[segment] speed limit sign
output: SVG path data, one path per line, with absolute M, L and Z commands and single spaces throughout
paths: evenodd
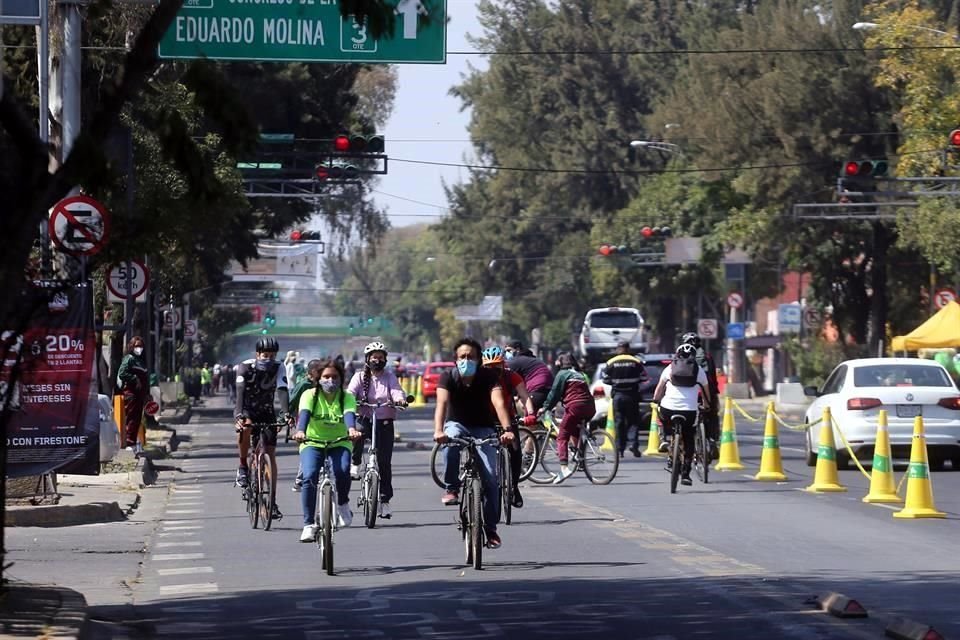
M 130 281 L 130 294 L 133 299 L 139 302 L 144 300 L 149 283 L 149 272 L 144 264 L 135 259 L 112 266 L 106 281 L 109 302 L 124 302 L 127 298 L 128 278 Z

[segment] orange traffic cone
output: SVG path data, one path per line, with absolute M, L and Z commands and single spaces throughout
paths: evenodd
M 719 460 L 714 469 L 719 471 L 742 470 L 744 467 L 740 460 L 735 428 L 733 413 L 733 405 L 732 398 L 726 396 L 725 403 L 723 425 L 721 435 L 720 456 Z
M 660 441 L 658 423 L 658 405 L 654 403 L 650 403 L 651 415 L 649 425 L 648 446 L 641 454 L 645 456 L 657 456 L 661 457 L 666 455 L 659 451 Z
M 836 452 L 833 434 L 832 420 L 829 407 L 824 407 L 822 423 L 820 432 L 816 467 L 813 484 L 805 488 L 808 492 L 845 492 L 847 488 L 839 484 L 836 460 Z
M 866 503 L 902 503 L 903 501 L 897 493 L 893 476 L 891 459 L 892 459 L 888 428 L 888 416 L 886 410 L 879 410 L 875 449 L 871 472 L 871 481 L 869 493 L 861 500 Z
M 774 402 L 769 402 L 767 406 L 760 470 L 754 477 L 755 480 L 766 481 L 786 481 L 787 477 L 783 471 L 782 461 L 777 426 L 774 416 Z
M 893 514 L 897 518 L 945 518 L 945 513 L 937 510 L 934 503 L 932 487 L 927 456 L 925 436 L 922 417 L 918 415 L 915 419 L 910 461 L 907 475 L 907 490 L 905 508 Z

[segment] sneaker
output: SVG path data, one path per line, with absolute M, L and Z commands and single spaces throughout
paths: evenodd
M 687 474 L 682 476 L 680 481 L 682 485 L 687 486 L 691 486 L 692 484 L 692 480 L 688 473 Z
M 459 495 L 457 491 L 447 491 L 442 497 L 442 504 L 446 506 L 453 506 L 459 504 Z
M 566 465 L 561 465 L 560 470 L 554 479 L 553 484 L 560 484 L 568 478 L 573 475 L 574 471 L 570 467 Z
M 291 488 L 293 492 L 300 493 L 302 490 L 302 483 L 298 482 L 294 482 L 293 486 Z
M 243 488 L 247 488 L 249 484 L 248 479 L 248 469 L 242 466 L 238 468 L 235 481 L 236 486 Z
M 502 545 L 502 541 L 500 537 L 496 531 L 487 530 L 486 535 L 486 544 L 485 546 L 489 549 L 499 549 Z
M 284 517 L 275 503 L 272 508 L 272 514 L 271 516 L 272 520 L 280 520 Z
M 662 439 L 659 446 L 658 450 L 660 453 L 664 453 L 668 452 L 670 447 L 670 443 L 669 439 Z
M 383 519 L 391 519 L 392 513 L 389 502 L 381 502 L 379 505 L 379 517 Z
M 642 454 L 638 446 L 634 446 L 629 449 L 635 458 L 639 458 L 643 455 Z
M 317 529 L 316 525 L 307 525 L 303 527 L 302 532 L 300 536 L 300 542 L 307 543 L 315 541 Z
M 359 466 L 355 464 L 350 464 L 350 472 L 352 479 L 359 480 L 361 477 Z
M 343 528 L 349 527 L 352 524 L 353 514 L 348 503 L 346 503 L 338 506 L 338 527 Z
M 514 491 L 512 501 L 512 506 L 515 508 L 522 508 L 524 503 L 523 498 L 520 492 L 519 488 L 515 488 Z

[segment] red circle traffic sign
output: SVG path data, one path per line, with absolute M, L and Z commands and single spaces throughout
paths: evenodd
M 127 272 L 127 264 L 123 263 L 113 266 L 110 271 L 106 280 L 106 287 L 118 298 L 127 298 L 127 288 L 126 283 L 128 276 L 132 281 L 132 288 L 131 295 L 134 299 L 146 291 L 149 284 L 149 271 L 143 263 L 137 260 L 130 260 L 130 273 Z
M 941 309 L 948 305 L 951 301 L 956 301 L 956 292 L 948 288 L 936 290 L 934 297 L 934 304 L 937 309 Z
M 144 406 L 144 412 L 148 415 L 153 416 L 158 413 L 160 408 L 158 403 L 154 401 L 148 401 Z
M 105 243 L 109 232 L 109 216 L 105 207 L 99 202 L 87 196 L 79 195 L 62 199 L 52 209 L 48 223 L 49 236 L 59 249 L 71 255 L 93 255 L 100 251 Z
M 743 303 L 743 299 L 742 295 L 738 292 L 732 292 L 728 294 L 726 301 L 727 301 L 727 305 L 731 308 L 737 309 L 741 307 Z

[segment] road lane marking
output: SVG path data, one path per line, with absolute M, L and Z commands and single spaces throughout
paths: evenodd
M 154 561 L 182 561 L 203 559 L 206 555 L 202 553 L 186 553 L 182 554 L 155 554 L 150 558 Z
M 180 510 L 174 509 L 176 510 L 167 510 L 166 514 L 196 514 L 203 513 L 203 510 L 191 509 Z
M 197 524 L 188 524 L 192 521 L 184 520 L 182 521 L 172 521 L 176 524 L 164 524 L 162 528 L 166 531 L 171 531 L 190 530 L 201 529 L 203 525 Z
M 155 545 L 157 549 L 158 548 L 181 547 L 195 547 L 202 546 L 203 543 L 200 541 L 185 541 L 179 541 L 159 542 Z
M 156 570 L 158 574 L 162 576 L 183 575 L 213 573 L 214 571 L 213 567 L 207 566 L 194 566 L 192 567 L 164 568 L 159 568 Z
M 157 536 L 164 537 L 186 537 L 198 535 L 196 531 L 165 531 L 163 532 L 159 532 Z
M 190 584 L 169 585 L 158 587 L 161 594 L 168 595 L 193 594 L 218 592 L 219 590 L 217 583 L 194 583 Z

